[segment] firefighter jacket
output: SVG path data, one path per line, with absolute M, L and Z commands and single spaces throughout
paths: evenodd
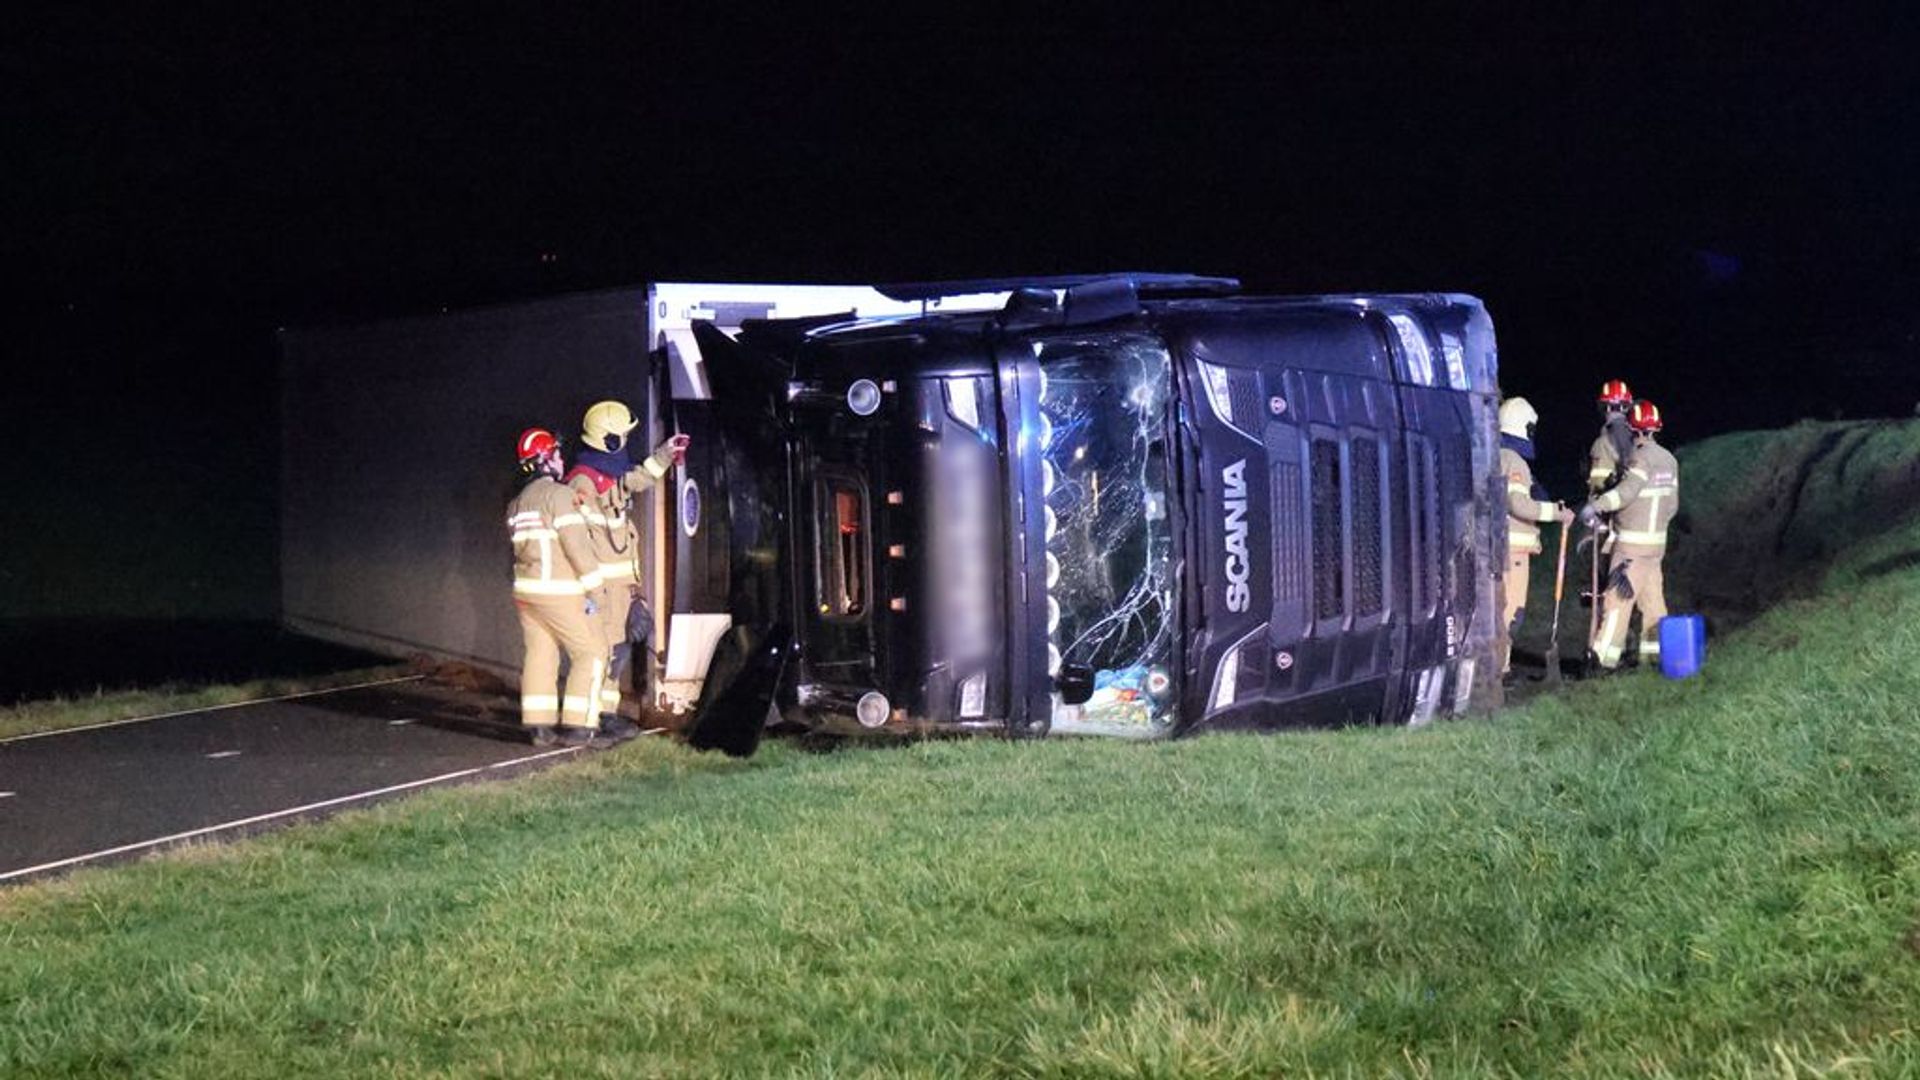
M 582 596 L 604 585 L 586 523 L 571 490 L 544 474 L 529 481 L 508 505 L 506 523 L 512 540 L 514 591 L 519 596 Z
M 672 464 L 671 455 L 656 453 L 621 474 L 613 475 L 587 464 L 576 464 L 567 475 L 567 483 L 574 494 L 587 524 L 598 568 L 609 584 L 636 583 L 640 578 L 638 530 L 630 515 L 633 496 L 653 486 L 666 475 Z
M 1663 554 L 1667 543 L 1667 528 L 1679 508 L 1677 460 L 1648 435 L 1634 450 L 1618 483 L 1594 499 L 1593 505 L 1600 511 L 1615 513 L 1614 524 L 1615 550 L 1622 555 L 1657 556 Z
M 1604 427 L 1591 446 L 1589 457 L 1588 486 L 1589 498 L 1618 483 L 1620 461 L 1631 454 L 1633 444 L 1631 431 L 1624 417 L 1616 413 L 1609 416 Z
M 1557 520 L 1559 509 L 1555 503 L 1537 500 L 1533 496 L 1533 482 L 1530 467 L 1525 459 L 1511 447 L 1504 446 L 1499 450 L 1501 467 L 1506 477 L 1509 538 L 1508 547 L 1510 552 L 1524 551 L 1530 555 L 1543 551 L 1538 524 Z

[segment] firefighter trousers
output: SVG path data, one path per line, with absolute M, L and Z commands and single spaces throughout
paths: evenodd
M 1517 620 L 1525 609 L 1530 581 L 1530 569 L 1531 553 L 1523 549 L 1509 549 L 1504 582 L 1504 618 L 1508 634 L 1502 656 L 1502 675 L 1511 670 L 1512 635 L 1517 631 Z
M 1641 553 L 1617 548 L 1611 557 L 1607 585 L 1602 591 L 1602 614 L 1592 650 L 1601 666 L 1610 669 L 1617 667 L 1623 656 L 1630 623 L 1635 612 L 1639 613 L 1641 625 L 1638 654 L 1642 662 L 1658 663 L 1660 654 L 1658 626 L 1667 613 L 1662 566 L 1662 553 Z M 1623 596 L 1619 583 L 1624 580 L 1632 596 Z
M 634 601 L 633 589 L 637 588 L 633 582 L 619 579 L 609 579 L 605 590 L 606 600 L 599 607 L 595 617 L 608 650 L 606 676 L 599 699 L 599 712 L 606 715 L 619 715 L 623 701 L 630 706 L 634 703 L 622 687 L 623 680 L 631 676 L 636 680 L 633 685 L 638 686 L 638 676 L 632 676 L 633 650 L 629 637 L 628 621 Z
M 558 720 L 563 726 L 598 729 L 600 702 L 607 661 L 607 648 L 598 622 L 586 614 L 583 595 L 515 595 L 515 604 L 523 633 L 524 651 L 521 700 L 522 724 L 529 726 L 551 726 Z M 558 694 L 562 651 L 568 664 L 564 690 Z

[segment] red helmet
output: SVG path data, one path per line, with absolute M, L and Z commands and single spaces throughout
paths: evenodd
M 1602 405 L 1631 405 L 1634 400 L 1633 395 L 1624 381 L 1615 379 L 1605 382 L 1599 392 L 1598 403 Z
M 1656 432 L 1662 429 L 1663 424 L 1658 407 L 1649 400 L 1640 400 L 1633 405 L 1628 415 L 1628 425 L 1636 432 Z
M 520 434 L 516 445 L 518 460 L 523 464 L 539 459 L 549 453 L 560 450 L 558 441 L 548 430 L 537 428 L 528 428 Z

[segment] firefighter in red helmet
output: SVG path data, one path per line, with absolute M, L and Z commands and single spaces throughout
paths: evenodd
M 1631 453 L 1634 439 L 1625 417 L 1635 402 L 1627 383 L 1617 379 L 1604 382 L 1596 401 L 1603 418 L 1603 427 L 1590 449 L 1588 465 L 1588 493 L 1590 498 L 1617 482 L 1619 466 Z
M 599 702 L 606 673 L 606 645 L 598 624 L 588 613 L 590 605 L 604 601 L 605 588 L 586 525 L 572 492 L 558 481 L 564 469 L 559 441 L 545 429 L 531 428 L 520 434 L 516 449 L 523 483 L 506 510 L 506 523 L 513 551 L 513 596 L 524 640 L 521 704 L 522 723 L 534 745 L 587 745 L 598 731 Z M 568 666 L 564 689 L 559 686 L 562 651 Z
M 1641 620 L 1639 656 L 1642 663 L 1658 663 L 1660 652 L 1658 627 L 1666 612 L 1662 563 L 1666 548 L 1668 527 L 1679 507 L 1679 472 L 1676 458 L 1655 439 L 1663 424 L 1658 408 L 1651 401 L 1636 402 L 1626 415 L 1635 442 L 1618 482 L 1586 504 L 1580 514 L 1583 523 L 1591 526 L 1601 513 L 1614 513 L 1613 543 L 1606 584 L 1598 600 L 1602 604 L 1599 626 L 1591 645 L 1595 660 L 1603 670 L 1616 670 L 1622 658 L 1630 621 L 1637 610 Z

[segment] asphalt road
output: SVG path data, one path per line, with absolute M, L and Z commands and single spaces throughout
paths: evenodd
M 0 884 L 124 858 L 191 841 L 238 835 L 370 804 L 429 786 L 501 777 L 562 760 L 583 751 L 571 748 L 536 751 L 519 736 L 513 703 L 410 680 L 0 741 Z

